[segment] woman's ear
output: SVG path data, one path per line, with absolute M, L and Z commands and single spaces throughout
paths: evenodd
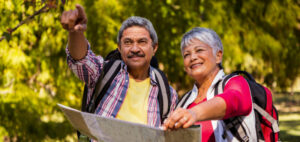
M 216 54 L 216 60 L 217 64 L 221 63 L 222 62 L 223 52 L 220 50 L 218 50 Z

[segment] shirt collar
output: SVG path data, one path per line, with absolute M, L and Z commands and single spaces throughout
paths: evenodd
M 212 97 L 214 97 L 210 95 L 213 94 L 210 92 L 214 90 L 214 88 L 215 84 L 225 76 L 223 69 L 221 69 L 217 74 L 214 79 L 212 83 L 207 92 L 207 98 L 208 96 L 207 100 L 211 98 Z M 189 97 L 189 98 L 183 107 L 183 108 L 187 108 L 197 97 L 198 93 L 198 88 L 196 84 L 197 83 L 195 83 L 192 90 L 191 89 L 191 93 Z
M 158 85 L 157 80 L 156 80 L 154 71 L 152 71 L 156 68 L 153 68 L 151 65 L 150 67 L 149 74 L 150 80 L 150 84 L 153 85 Z M 122 67 L 124 70 L 125 71 L 128 73 L 127 68 L 128 70 L 128 67 L 124 62 L 123 60 L 121 64 L 122 66 Z

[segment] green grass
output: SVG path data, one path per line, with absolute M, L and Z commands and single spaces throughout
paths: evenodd
M 275 105 L 278 110 L 279 114 L 279 123 L 280 131 L 279 135 L 281 141 L 285 141 L 294 142 L 300 141 L 300 95 L 296 94 L 292 96 L 288 94 L 275 94 L 277 95 L 273 95 L 273 100 Z

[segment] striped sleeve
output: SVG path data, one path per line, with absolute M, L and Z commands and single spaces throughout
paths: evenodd
M 173 112 L 175 110 L 177 102 L 178 102 L 178 96 L 176 91 L 170 86 L 171 97 L 171 101 L 170 112 Z
M 79 79 L 83 81 L 90 87 L 94 86 L 100 74 L 104 60 L 103 61 L 103 57 L 95 55 L 90 48 L 90 45 L 88 45 L 88 50 L 87 54 L 83 59 L 79 60 L 74 60 L 70 55 L 68 47 L 66 49 L 67 58 L 67 62 L 69 67 L 72 71 Z

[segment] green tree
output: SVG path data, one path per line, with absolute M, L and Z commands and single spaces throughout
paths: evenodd
M 138 0 L 122 0 L 68 1 L 63 5 L 64 1 L 50 0 L 0 0 L 0 12 L 1 16 L 0 25 L 0 69 L 0 137 L 15 138 L 20 141 L 75 140 L 77 135 L 56 105 L 57 102 L 79 109 L 82 95 L 83 83 L 79 81 L 67 67 L 65 50 L 68 33 L 60 26 L 60 16 L 63 11 L 75 8 L 75 3 L 82 3 L 87 13 L 88 19 L 88 27 L 86 36 L 90 43 L 93 51 L 104 56 L 117 47 L 116 40 L 117 34 L 122 22 L 130 16 L 136 15 L 148 18 L 153 24 L 158 34 L 159 40 L 159 48 L 157 54 L 161 69 L 166 72 L 171 83 L 181 94 L 192 87 L 193 80 L 184 73 L 180 47 L 181 36 L 193 27 L 206 27 L 215 30 L 221 37 L 224 48 L 224 54 L 223 63 L 226 73 L 236 70 L 246 70 L 253 74 L 257 79 L 276 91 L 284 91 L 293 84 L 300 71 L 299 41 L 300 29 L 299 1 L 295 0 L 268 0 L 264 1 L 254 0 L 243 1 L 235 0 L 225 0 L 221 1 L 211 0 L 191 0 L 187 1 L 173 0 L 156 0 L 152 1 Z M 37 15 L 27 21 L 26 19 L 42 8 L 46 4 L 53 7 Z
M 60 22 L 60 13 L 64 10 L 63 6 L 50 10 L 35 17 L 31 20 L 22 25 L 12 33 L 9 38 L 0 42 L 0 97 L 0 130 L 1 140 L 4 135 L 9 139 L 13 138 L 19 141 L 38 141 L 50 139 L 64 139 L 68 136 L 74 137 L 74 133 L 68 121 L 64 119 L 62 114 L 56 105 L 58 102 L 78 108 L 80 103 L 81 91 L 82 86 L 79 82 L 68 69 L 65 59 L 65 48 L 67 40 L 67 33 L 61 27 Z M 15 27 L 28 17 L 32 15 L 38 10 L 47 4 L 56 4 L 51 1 L 40 3 L 43 1 L 36 1 L 32 5 L 31 1 L 13 0 L 8 1 L 0 1 L 0 11 L 1 15 L 6 15 L 1 17 L 0 26 L 0 34 L 7 32 L 7 28 Z

